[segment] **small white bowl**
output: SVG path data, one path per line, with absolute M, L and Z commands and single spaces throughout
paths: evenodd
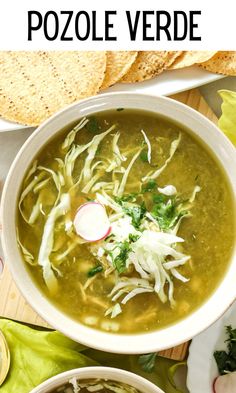
M 161 389 L 149 381 L 137 375 L 127 371 L 119 369 L 107 367 L 86 367 L 72 370 L 62 373 L 49 379 L 33 389 L 30 393 L 50 393 L 54 389 L 64 385 L 71 379 L 75 377 L 80 381 L 84 379 L 97 379 L 95 378 L 111 380 L 118 382 L 124 383 L 133 387 L 137 389 L 141 393 L 164 393 Z
M 13 162 L 3 191 L 1 212 L 3 228 L 2 240 L 5 257 L 14 279 L 23 295 L 35 310 L 52 326 L 73 339 L 93 348 L 115 353 L 145 353 L 157 351 L 172 347 L 190 339 L 213 323 L 223 313 L 236 297 L 236 287 L 235 283 L 236 271 L 236 254 L 235 249 L 228 269 L 217 289 L 201 307 L 182 320 L 165 328 L 152 332 L 133 334 L 118 334 L 95 330 L 80 323 L 67 316 L 48 300 L 35 284 L 26 268 L 19 251 L 16 239 L 16 224 L 17 202 L 20 188 L 25 174 L 34 157 L 50 138 L 66 126 L 82 117 L 101 111 L 118 108 L 132 108 L 150 111 L 163 115 L 182 124 L 201 140 L 215 156 L 221 164 L 227 174 L 234 198 L 234 209 L 231 213 L 235 215 L 236 183 L 236 152 L 233 146 L 219 129 L 206 118 L 194 110 L 174 100 L 168 98 L 138 94 L 118 93 L 109 93 L 90 98 L 70 106 L 53 116 L 39 127 L 28 139 Z

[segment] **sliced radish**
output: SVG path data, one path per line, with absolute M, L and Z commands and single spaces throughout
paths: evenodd
M 236 391 L 236 372 L 232 372 L 224 375 L 222 375 L 216 378 L 213 384 L 213 392 L 216 393 L 235 393 Z
M 87 241 L 94 242 L 106 238 L 109 234 L 111 230 L 111 225 L 106 212 L 105 207 L 101 204 L 97 202 L 89 202 L 82 205 L 78 210 L 75 216 L 74 221 L 74 226 L 77 234 Z
M 215 378 L 212 385 L 213 391 L 213 393 L 216 393 L 215 386 L 216 381 L 218 377 L 216 378 Z

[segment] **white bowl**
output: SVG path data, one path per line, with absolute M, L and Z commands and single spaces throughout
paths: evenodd
M 52 326 L 73 339 L 91 347 L 110 352 L 119 353 L 147 353 L 162 350 L 179 344 L 190 339 L 213 323 L 227 308 L 236 297 L 236 287 L 235 283 L 236 271 L 236 254 L 234 250 L 231 262 L 227 271 L 217 289 L 203 305 L 187 317 L 168 327 L 152 332 L 133 334 L 119 334 L 102 332 L 83 325 L 67 316 L 50 302 L 34 283 L 23 261 L 17 246 L 15 222 L 18 196 L 22 181 L 31 161 L 37 153 L 53 135 L 70 123 L 82 117 L 97 112 L 119 107 L 141 109 L 151 111 L 168 117 L 182 124 L 191 130 L 199 139 L 203 141 L 214 154 L 225 170 L 234 196 L 234 210 L 231 214 L 235 214 L 236 184 L 236 153 L 234 147 L 217 127 L 202 115 L 190 108 L 178 102 L 168 98 L 138 94 L 116 93 L 110 93 L 91 98 L 72 105 L 58 113 L 45 122 L 31 135 L 18 154 L 10 170 L 4 189 L 2 199 L 2 213 L 3 232 L 2 237 L 4 253 L 14 279 L 23 295 L 35 310 Z
M 100 379 L 106 379 L 124 383 L 130 385 L 135 388 L 141 393 L 164 393 L 162 390 L 152 383 L 144 378 L 130 372 L 119 369 L 107 367 L 86 367 L 68 371 L 60 374 L 49 379 L 33 389 L 30 393 L 49 393 L 54 389 L 64 385 L 72 378 L 76 377 L 78 380 L 99 378 Z

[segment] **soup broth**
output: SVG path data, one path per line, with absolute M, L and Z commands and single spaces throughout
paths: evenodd
M 211 295 L 226 272 L 234 245 L 234 209 L 231 191 L 224 173 L 219 164 L 205 146 L 180 125 L 149 112 L 119 109 L 95 114 L 62 131 L 41 150 L 25 177 L 19 199 L 19 210 L 17 218 L 18 242 L 24 259 L 32 276 L 40 288 L 53 303 L 71 317 L 89 326 L 106 331 L 125 333 L 143 332 L 158 329 L 174 323 L 195 310 Z M 88 235 L 100 233 L 104 223 L 91 213 L 90 202 L 95 202 L 105 221 L 110 223 L 109 231 L 102 240 L 86 241 Z M 86 236 L 79 237 L 76 227 L 75 217 Z M 79 209 L 86 206 L 83 218 Z
M 78 392 L 83 393 L 95 392 L 104 393 L 111 393 L 115 392 L 120 393 L 141 393 L 136 389 L 126 384 L 113 381 L 96 379 L 92 380 L 83 380 L 79 381 L 74 378 L 63 386 L 57 388 L 49 393 L 74 393 Z

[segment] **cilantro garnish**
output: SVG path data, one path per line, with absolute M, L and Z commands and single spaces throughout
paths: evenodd
M 146 354 L 139 356 L 138 362 L 141 367 L 143 371 L 150 373 L 154 370 L 157 353 L 148 353 L 150 354 Z
M 117 243 L 115 248 L 119 248 L 119 254 L 113 259 L 113 263 L 115 267 L 119 274 L 124 272 L 126 268 L 126 261 L 128 257 L 128 255 L 130 251 L 130 243 L 127 241 L 123 241 L 125 242 L 121 242 Z
M 163 230 L 167 230 L 172 228 L 178 221 L 182 216 L 187 214 L 188 212 L 187 210 L 179 209 L 180 204 L 181 205 L 175 197 L 173 198 L 160 194 L 153 196 L 153 200 L 154 204 L 151 213 L 158 223 L 160 228 Z
M 230 372 L 236 371 L 236 329 L 234 329 L 230 326 L 226 326 L 226 330 L 228 337 L 229 338 L 225 341 L 228 343 L 227 347 L 227 351 L 215 351 L 214 353 L 214 357 L 216 361 L 220 375 L 222 375 L 226 374 Z
M 89 270 L 87 274 L 89 276 L 87 277 L 92 277 L 98 273 L 102 272 L 103 271 L 103 267 L 100 265 L 98 265 L 94 267 Z
M 132 241 L 132 243 L 137 241 L 140 237 L 139 235 L 133 234 L 129 234 L 129 239 L 131 243 Z
M 148 153 L 147 149 L 143 150 L 142 150 L 139 157 L 140 157 L 140 159 L 144 162 L 148 162 Z
M 152 179 L 150 180 L 146 183 L 142 185 L 142 192 L 144 193 L 153 191 L 157 186 L 156 182 L 154 182 L 156 181 Z
M 138 193 L 131 193 L 129 194 L 124 194 L 123 196 L 119 197 L 115 197 L 115 201 L 122 206 L 123 202 L 135 202 L 136 200 L 136 196 L 137 198 Z
M 147 210 L 144 202 L 141 203 L 141 205 L 136 204 L 132 203 L 132 202 L 136 201 L 136 197 L 139 195 L 136 193 L 130 193 L 132 194 L 124 195 L 121 197 L 117 197 L 116 196 L 115 201 L 120 204 L 124 212 L 132 218 L 132 225 L 137 229 L 138 229 L 145 214 Z
M 145 214 L 147 210 L 144 202 L 140 205 L 122 206 L 124 212 L 132 218 L 132 225 L 137 229 L 138 229 Z
M 119 253 L 114 259 L 113 257 L 113 253 L 109 252 L 110 255 L 113 260 L 113 264 L 116 269 L 118 272 L 120 274 L 124 272 L 126 268 L 126 262 L 128 258 L 129 253 L 131 250 L 131 243 L 132 243 L 136 242 L 139 238 L 141 236 L 133 234 L 129 234 L 129 240 L 125 240 L 124 242 L 120 242 L 116 243 L 114 248 L 113 251 L 118 248 L 119 249 Z

